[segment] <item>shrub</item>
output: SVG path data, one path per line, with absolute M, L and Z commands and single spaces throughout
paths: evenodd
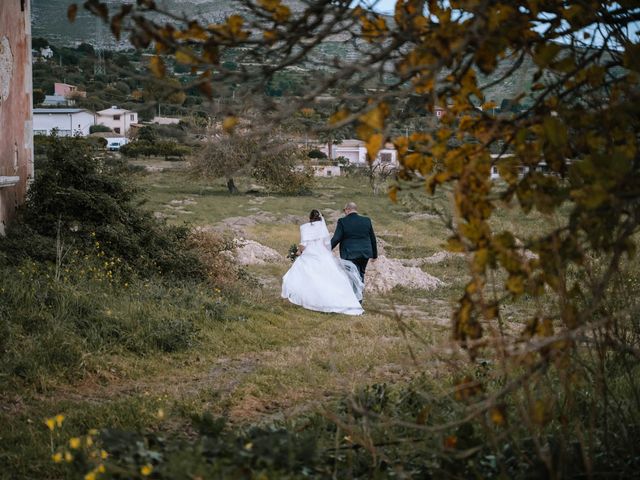
M 89 130 L 91 132 L 89 133 L 106 132 L 112 132 L 112 129 L 104 125 L 99 124 L 97 125 L 91 125 Z
M 309 151 L 307 155 L 309 158 L 320 159 L 326 159 L 327 155 L 323 152 L 322 151 L 317 149 L 312 149 L 314 150 Z
M 240 279 L 242 275 L 241 269 L 233 259 L 232 252 L 235 246 L 232 238 L 213 232 L 209 232 L 200 230 L 191 232 L 186 243 L 196 254 L 201 262 L 204 266 L 206 274 L 211 284 L 220 287 L 227 287 L 235 285 Z
M 18 220 L 9 225 L 6 238 L 0 240 L 0 249 L 16 261 L 28 257 L 44 261 L 55 261 L 55 238 L 92 254 L 96 244 L 107 257 L 120 258 L 139 274 L 146 276 L 162 274 L 183 278 L 205 278 L 202 264 L 187 247 L 188 228 L 165 225 L 141 208 L 137 196 L 137 189 L 127 176 L 126 162 L 122 161 L 102 162 L 92 158 L 90 149 L 85 140 L 71 138 L 59 139 L 54 137 L 48 140 L 47 158 L 36 165 L 37 172 L 35 181 L 29 191 L 26 204 L 19 212 Z
M 191 153 L 191 149 L 187 146 L 179 145 L 173 141 L 158 141 L 152 142 L 144 140 L 136 140 L 125 145 L 120 148 L 120 152 L 127 157 L 132 158 L 137 158 L 140 156 L 162 156 L 166 159 L 182 159 Z

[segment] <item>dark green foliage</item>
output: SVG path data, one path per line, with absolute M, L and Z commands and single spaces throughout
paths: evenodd
M 45 48 L 49 46 L 49 42 L 47 39 L 39 37 L 32 37 L 32 42 L 31 40 L 32 48 L 34 49 L 38 49 Z
M 112 132 L 112 129 L 104 125 L 98 124 L 96 125 L 91 125 L 90 128 L 90 133 L 105 132 Z
M 309 151 L 307 155 L 309 158 L 320 159 L 326 159 L 327 155 L 323 152 L 322 151 L 317 149 L 312 149 L 314 150 Z
M 61 139 L 50 137 L 43 140 L 48 156 L 36 165 L 36 179 L 29 192 L 26 204 L 20 211 L 19 219 L 10 226 L 7 237 L 0 241 L 0 250 L 5 250 L 14 261 L 27 257 L 45 261 L 54 261 L 55 243 L 58 233 L 63 241 L 85 251 L 91 251 L 97 244 L 107 257 L 119 258 L 141 275 L 165 274 L 174 276 L 203 278 L 202 266 L 194 254 L 185 247 L 188 230 L 184 227 L 173 227 L 161 223 L 140 207 L 135 186 L 127 177 L 126 164 L 122 161 L 103 162 L 92 158 L 90 145 L 84 140 L 72 138 Z
M 109 452 L 109 459 L 106 463 L 106 473 L 100 478 L 133 478 L 146 465 L 153 466 L 153 478 L 160 479 L 226 478 L 242 479 L 263 478 L 298 478 L 318 475 L 322 472 L 316 468 L 317 449 L 313 431 L 294 433 L 283 428 L 271 427 L 253 427 L 243 431 L 230 431 L 225 428 L 225 421 L 206 414 L 201 417 L 194 416 L 193 423 L 198 432 L 197 438 L 168 438 L 161 434 L 142 434 L 110 429 L 103 430 L 97 439 L 99 446 Z M 83 459 L 79 460 L 77 467 L 83 465 Z
M 33 105 L 36 106 L 42 103 L 45 99 L 45 93 L 41 90 L 43 89 L 34 89 L 33 92 Z
M 173 141 L 155 141 L 153 142 L 136 140 L 125 145 L 120 148 L 121 153 L 130 158 L 136 158 L 140 156 L 161 156 L 168 160 L 173 159 L 182 159 L 191 152 L 191 148 L 180 145 Z
M 136 140 L 140 142 L 144 142 L 151 143 L 157 141 L 158 138 L 155 128 L 151 126 L 144 126 L 140 128 L 137 134 Z

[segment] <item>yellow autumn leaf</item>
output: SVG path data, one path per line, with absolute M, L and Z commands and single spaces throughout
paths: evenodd
M 491 409 L 490 414 L 490 418 L 492 422 L 496 425 L 501 426 L 505 424 L 506 420 L 503 412 L 500 408 L 496 407 L 495 407 Z
M 158 78 L 163 78 L 166 73 L 166 68 L 161 58 L 157 56 L 154 56 L 150 59 L 149 68 L 154 75 Z
M 227 19 L 226 25 L 229 32 L 232 36 L 237 37 L 244 37 L 248 34 L 241 29 L 244 24 L 244 19 L 241 15 L 233 14 L 235 15 L 230 15 Z
M 270 43 L 274 43 L 278 38 L 278 34 L 277 30 L 264 30 L 263 33 L 263 37 L 266 42 Z
M 391 202 L 396 203 L 397 201 L 398 186 L 391 186 L 389 190 L 389 194 L 388 194 L 391 201 Z
M 185 65 L 195 63 L 196 60 L 191 53 L 187 52 L 183 50 L 178 50 L 175 54 L 175 60 L 179 63 Z
M 378 154 L 384 143 L 384 136 L 378 133 L 370 136 L 367 140 L 365 145 L 367 150 L 368 157 L 371 162 L 375 160 Z
M 383 130 L 386 117 L 389 113 L 389 108 L 383 101 L 374 108 L 365 113 L 359 117 L 359 121 L 363 124 L 368 126 L 373 129 L 379 131 Z
M 291 11 L 289 7 L 285 5 L 278 5 L 275 9 L 273 13 L 273 17 L 276 22 L 280 22 L 281 23 L 285 22 L 289 19 L 291 15 Z
M 350 113 L 348 110 L 343 108 L 337 111 L 329 117 L 329 124 L 332 125 L 338 123 L 342 121 L 348 117 Z
M 524 283 L 522 277 L 515 275 L 511 275 L 508 279 L 506 283 L 506 287 L 509 291 L 515 295 L 521 295 L 524 291 Z
M 77 4 L 73 4 L 69 5 L 67 12 L 68 21 L 72 23 L 75 22 L 76 16 L 77 16 L 78 8 Z
M 541 426 L 547 423 L 547 413 L 544 401 L 537 399 L 531 408 L 530 413 L 531 420 L 536 424 Z
M 222 126 L 225 132 L 230 133 L 232 133 L 236 126 L 238 122 L 238 118 L 234 116 L 227 116 L 223 121 Z

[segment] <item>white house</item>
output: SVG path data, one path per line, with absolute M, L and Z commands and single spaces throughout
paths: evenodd
M 35 135 L 50 135 L 55 128 L 59 136 L 88 136 L 90 132 L 90 127 L 96 123 L 95 114 L 87 110 L 78 108 L 37 108 L 33 110 L 33 130 Z
M 344 157 L 348 160 L 349 164 L 362 166 L 367 165 L 367 152 L 365 142 L 355 139 L 347 139 L 338 144 L 331 145 L 331 152 L 329 156 L 328 145 L 324 144 L 318 148 L 334 160 L 340 157 Z M 398 166 L 398 152 L 392 144 L 386 144 L 378 153 L 374 163 L 381 163 Z
M 40 49 L 40 56 L 47 59 L 51 59 L 53 57 L 54 53 L 50 47 L 51 46 L 47 46 Z
M 75 102 L 61 95 L 45 95 L 45 99 L 41 105 L 44 106 L 67 106 L 71 105 Z
M 127 135 L 132 125 L 138 123 L 138 113 L 128 110 L 119 108 L 115 105 L 110 108 L 97 112 L 97 123 L 111 128 L 114 133 L 119 134 Z

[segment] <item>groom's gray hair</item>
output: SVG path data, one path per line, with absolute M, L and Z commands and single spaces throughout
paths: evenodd
M 347 211 L 357 211 L 357 206 L 355 202 L 348 202 L 345 206 L 344 210 Z

